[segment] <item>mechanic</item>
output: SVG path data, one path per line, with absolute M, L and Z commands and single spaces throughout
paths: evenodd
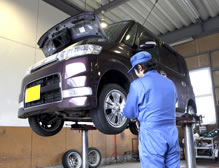
M 141 165 L 142 168 L 180 168 L 180 157 L 178 137 L 178 131 L 176 126 L 175 107 L 177 99 L 178 99 L 175 85 L 172 81 L 158 73 L 156 63 L 152 59 L 151 54 L 145 51 L 143 51 L 138 53 L 131 57 L 130 62 L 131 60 L 132 67 L 128 72 L 135 72 L 139 78 L 133 81 L 130 86 L 129 92 L 123 112 L 124 116 L 131 119 L 138 119 L 140 123 L 139 138 L 139 153 Z

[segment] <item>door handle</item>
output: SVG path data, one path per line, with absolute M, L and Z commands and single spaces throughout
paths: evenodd
M 186 82 L 182 81 L 181 80 L 181 84 L 184 88 L 185 87 L 187 86 Z
M 162 75 L 166 77 L 167 77 L 167 75 L 165 71 L 161 70 L 160 73 Z

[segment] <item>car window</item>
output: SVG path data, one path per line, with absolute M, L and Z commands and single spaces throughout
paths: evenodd
M 109 25 L 109 26 L 104 29 L 103 29 L 106 34 L 109 38 L 111 42 L 115 42 L 121 34 L 126 26 L 128 25 L 129 21 L 125 21 L 121 22 Z
M 163 45 L 160 49 L 160 63 L 170 68 L 175 71 L 180 73 L 181 72 L 180 70 L 179 63 L 177 58 L 177 54 L 176 56 L 175 53 L 171 51 L 167 48 L 164 46 Z
M 139 24 L 138 35 L 139 37 L 143 32 L 147 32 L 148 37 L 147 35 L 148 38 L 156 40 L 156 38 L 157 40 L 156 35 L 153 34 L 153 33 L 143 26 Z
M 154 61 L 159 62 L 160 60 L 160 51 L 158 46 L 155 46 L 155 47 L 151 49 L 149 49 L 145 50 L 151 54 Z
M 123 34 L 124 30 L 126 27 L 130 22 L 128 21 L 124 21 L 120 22 L 109 25 L 105 28 L 103 30 L 108 38 L 109 41 L 112 42 L 114 42 L 118 40 L 119 37 L 120 39 L 122 32 Z M 98 42 L 102 42 L 107 40 L 108 39 L 99 38 L 90 38 L 85 40 L 85 43 Z
M 131 47 L 133 47 L 135 40 L 137 32 L 138 25 L 135 23 L 132 27 L 128 32 L 122 42 L 123 43 Z
M 179 60 L 180 64 L 179 62 L 180 68 L 181 75 L 182 74 L 187 74 L 187 72 L 188 72 L 186 63 L 184 59 L 181 55 L 178 55 Z

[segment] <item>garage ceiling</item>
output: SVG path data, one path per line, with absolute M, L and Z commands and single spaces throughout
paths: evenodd
M 167 42 L 170 43 L 187 38 L 198 38 L 198 37 L 217 32 L 219 32 L 219 0 L 43 0 L 71 15 L 74 15 L 84 11 L 92 11 L 96 13 L 102 19 L 102 11 L 104 11 L 104 19 L 109 23 L 117 22 L 123 20 L 134 20 L 142 24 L 147 28 Z

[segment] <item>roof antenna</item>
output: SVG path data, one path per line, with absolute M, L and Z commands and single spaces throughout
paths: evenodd
M 158 2 L 158 0 L 155 0 L 155 2 L 152 8 L 145 19 L 144 23 L 143 21 L 143 26 L 144 26 L 148 19 L 155 6 Z

